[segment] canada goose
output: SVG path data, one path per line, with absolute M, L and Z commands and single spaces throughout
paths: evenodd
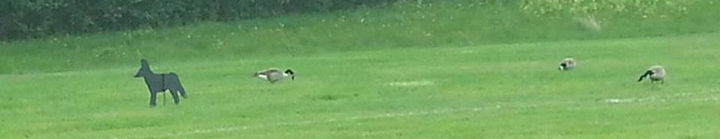
M 564 71 L 572 69 L 576 66 L 576 61 L 572 58 L 564 58 L 560 63 L 559 69 L 560 71 Z
M 287 77 L 290 77 L 293 81 L 295 77 L 294 72 L 294 71 L 290 69 L 288 69 L 283 72 L 280 70 L 276 68 L 270 68 L 268 69 L 256 72 L 253 77 L 257 77 L 270 82 L 273 83 Z
M 664 83 L 664 79 L 666 75 L 666 71 L 665 70 L 662 66 L 658 65 L 653 65 L 655 66 L 652 66 L 648 69 L 646 71 L 643 75 L 642 74 L 638 80 L 638 82 L 641 82 L 645 77 L 649 77 L 651 83 L 656 82 L 654 81 L 659 81 L 660 83 Z

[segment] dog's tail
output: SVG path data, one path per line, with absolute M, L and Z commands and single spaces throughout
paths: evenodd
M 174 80 L 173 86 L 175 86 L 175 88 L 179 93 L 180 91 L 180 95 L 184 98 L 187 98 L 187 94 L 186 91 L 183 86 L 179 78 L 176 73 L 171 72 L 169 73 L 168 73 L 171 77 L 172 75 L 171 79 Z
M 178 90 L 180 93 L 182 97 L 187 98 L 187 95 L 185 90 L 183 86 L 182 85 L 181 83 L 179 86 L 179 90 Z

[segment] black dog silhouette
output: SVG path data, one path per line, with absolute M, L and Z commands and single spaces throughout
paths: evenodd
M 174 104 L 179 104 L 180 101 L 177 92 L 180 92 L 183 98 L 187 98 L 186 96 L 186 92 L 181 83 L 177 74 L 172 72 L 165 74 L 156 74 L 151 71 L 148 61 L 142 58 L 141 62 L 141 66 L 139 70 L 134 77 L 143 77 L 149 89 L 150 93 L 150 106 L 152 107 L 156 106 L 156 100 L 158 92 L 164 92 L 167 90 L 169 90 L 174 100 Z

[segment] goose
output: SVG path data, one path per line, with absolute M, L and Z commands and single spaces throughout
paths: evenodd
M 576 61 L 572 58 L 564 58 L 560 63 L 560 65 L 558 69 L 561 71 L 566 71 L 572 69 L 576 66 Z
M 664 83 L 664 79 L 666 75 L 667 75 L 665 70 L 662 66 L 658 65 L 653 65 L 655 66 L 652 66 L 648 69 L 647 69 L 643 75 L 642 74 L 638 80 L 638 82 L 641 82 L 644 78 L 648 77 L 649 78 L 651 83 L 658 81 L 661 83 Z
M 254 77 L 269 81 L 269 82 L 273 83 L 287 77 L 290 77 L 293 81 L 295 77 L 294 72 L 294 71 L 290 69 L 288 69 L 283 72 L 279 69 L 275 68 L 270 68 L 265 70 L 264 70 L 254 73 Z

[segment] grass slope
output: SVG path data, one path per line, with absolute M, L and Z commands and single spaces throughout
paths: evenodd
M 640 18 L 622 15 L 604 20 L 601 33 L 584 32 L 571 17 L 543 18 L 528 15 L 512 2 L 487 3 L 457 0 L 423 4 L 401 3 L 381 9 L 367 9 L 223 23 L 202 23 L 176 28 L 154 29 L 0 43 L 0 124 L 0 138 L 314 138 L 688 138 L 715 138 L 720 135 L 716 118 L 719 92 L 716 61 L 720 47 L 718 28 L 720 9 L 711 1 L 700 1 L 688 7 L 688 15 L 666 18 Z M 147 58 L 156 72 L 176 72 L 182 78 L 190 97 L 177 106 L 171 105 L 147 108 L 148 95 L 142 79 L 130 77 L 138 70 L 140 58 Z M 297 80 L 270 84 L 250 77 L 252 73 L 269 67 L 292 68 L 298 72 Z M 635 82 L 640 73 L 653 64 L 661 64 L 667 67 L 670 75 L 665 85 L 640 84 Z M 569 72 L 558 72 L 555 67 L 558 61 L 567 55 L 579 59 L 579 68 Z
M 645 19 L 638 15 L 618 15 L 600 19 L 603 29 L 601 33 L 588 32 L 582 29 L 573 17 L 561 15 L 546 17 L 536 17 L 521 9 L 517 2 L 489 0 L 485 1 L 466 0 L 438 1 L 419 5 L 411 2 L 403 2 L 380 9 L 369 8 L 329 13 L 301 15 L 277 18 L 252 20 L 224 23 L 202 23 L 176 28 L 154 29 L 120 32 L 113 32 L 84 36 L 62 37 L 16 42 L 0 42 L 0 74 L 15 74 L 115 68 L 135 64 L 138 59 L 142 58 L 175 63 L 184 61 L 241 59 L 283 55 L 288 56 L 306 56 L 324 53 L 401 48 L 451 47 L 475 45 L 558 41 L 656 36 L 669 36 L 698 33 L 716 32 L 720 27 L 720 10 L 712 0 L 695 0 L 694 4 L 687 6 L 687 14 L 665 17 L 653 15 Z
M 0 138 L 239 138 L 578 138 L 714 138 L 720 135 L 717 118 L 718 94 L 720 90 L 717 86 L 719 75 L 708 71 L 720 70 L 716 63 L 720 34 L 713 33 L 668 37 L 549 42 L 457 47 L 389 49 L 320 54 L 309 56 L 277 56 L 221 61 L 212 60 L 169 63 L 149 61 L 156 72 L 174 71 L 179 74 L 189 92 L 189 99 L 184 99 L 181 105 L 167 105 L 147 109 L 147 91 L 141 79 L 131 78 L 139 64 L 111 69 L 13 75 L 0 75 L 0 121 Z M 268 67 L 293 68 L 298 72 L 297 80 L 271 84 L 251 78 L 251 72 Z M 670 73 L 666 84 L 660 85 L 634 82 L 641 72 L 656 62 L 665 65 Z M 568 72 L 558 72 L 555 66 L 563 56 L 575 56 L 579 61 L 579 68 Z

